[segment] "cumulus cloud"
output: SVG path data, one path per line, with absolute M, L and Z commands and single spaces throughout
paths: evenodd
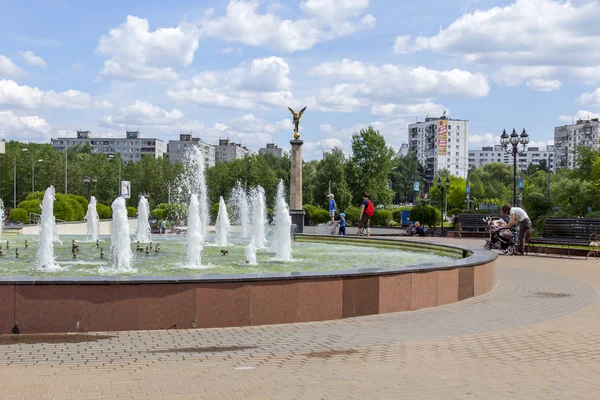
M 410 35 L 404 35 L 396 37 L 393 49 L 394 54 L 407 54 L 411 52 L 411 50 L 409 46 Z
M 572 115 L 561 115 L 558 119 L 566 124 L 570 124 L 575 122 L 578 120 L 587 120 L 596 118 L 600 118 L 600 113 L 596 112 L 593 112 L 585 110 L 579 110 L 578 112 Z
M 181 81 L 167 91 L 167 95 L 175 101 L 193 103 L 217 107 L 241 109 L 278 107 L 292 100 L 290 72 L 289 65 L 280 57 L 269 57 L 253 60 L 249 66 L 243 66 L 223 71 L 207 71 L 194 76 L 191 80 Z
M 600 88 L 599 88 L 594 91 L 589 93 L 584 93 L 580 96 L 579 101 L 581 104 L 593 106 L 600 106 Z
M 483 147 L 493 146 L 500 145 L 500 136 L 489 133 L 484 134 L 470 134 L 468 140 L 469 150 L 479 150 Z M 553 140 L 541 141 L 529 140 L 528 148 L 536 147 L 543 150 L 549 145 L 553 145 Z
M 417 100 L 417 104 L 438 97 L 483 97 L 489 93 L 489 85 L 486 77 L 482 74 L 456 69 L 445 71 L 434 70 L 423 67 L 411 67 L 387 64 L 380 67 L 355 61 L 345 59 L 340 62 L 328 62 L 320 64 L 311 69 L 310 73 L 314 76 L 330 79 L 343 80 L 349 82 L 339 84 L 331 88 L 322 89 L 318 98 L 314 98 L 311 105 L 315 106 L 324 111 L 353 111 L 361 107 L 385 104 L 397 104 L 401 100 Z
M 341 140 L 337 138 L 325 138 L 315 142 L 305 142 L 303 146 L 304 158 L 307 159 L 318 159 L 322 158 L 324 152 L 330 152 L 334 148 L 343 148 L 343 144 Z
M 385 104 L 378 104 L 371 107 L 371 115 L 378 117 L 409 116 L 440 116 L 445 110 L 448 116 L 450 113 L 450 109 L 440 104 L 436 104 L 432 102 L 428 102 L 426 103 L 414 104 L 410 105 L 392 104 L 391 103 Z
M 38 116 L 21 116 L 17 115 L 12 111 L 0 111 L 0 132 L 4 138 L 19 140 L 48 140 L 51 132 L 51 128 L 48 122 Z
M 19 54 L 22 59 L 29 65 L 32 66 L 36 66 L 44 69 L 48 67 L 46 62 L 42 57 L 35 55 L 33 51 L 20 51 Z
M 536 79 L 532 79 L 527 81 L 526 86 L 535 90 L 546 92 L 549 91 L 559 90 L 562 84 L 559 80 Z
M 107 114 L 102 117 L 99 123 L 100 126 L 109 127 L 123 127 L 127 125 L 139 125 L 146 126 L 150 125 L 165 126 L 175 124 L 183 120 L 184 116 L 182 112 L 176 109 L 169 111 L 153 105 L 146 101 L 138 101 L 118 110 L 113 114 Z
M 0 54 L 0 77 L 18 77 L 26 75 L 26 72 L 14 63 L 10 58 Z
M 256 0 L 230 0 L 227 6 L 225 15 L 213 19 L 207 18 L 202 25 L 202 34 L 206 36 L 218 37 L 229 41 L 242 43 L 254 46 L 263 46 L 287 52 L 311 49 L 315 44 L 321 41 L 349 35 L 359 30 L 373 28 L 376 19 L 369 14 L 363 15 L 369 4 L 369 0 L 307 0 L 299 4 L 303 16 L 295 21 L 284 19 L 273 13 L 276 9 L 272 8 L 265 13 L 258 12 L 260 1 Z
M 176 69 L 190 65 L 194 59 L 194 54 L 198 47 L 198 40 L 199 32 L 196 26 L 191 23 L 183 22 L 174 28 L 160 28 L 150 32 L 148 20 L 129 15 L 124 23 L 117 28 L 110 29 L 108 35 L 100 37 L 96 52 L 100 55 L 111 57 L 104 62 L 104 66 L 100 73 L 101 76 L 117 79 L 128 80 L 138 80 L 177 79 Z
M 108 101 L 101 99 L 96 99 L 87 93 L 74 90 L 68 90 L 63 92 L 49 91 L 45 91 L 38 88 L 24 85 L 19 85 L 15 82 L 11 80 L 0 80 L 0 105 L 19 108 L 76 109 L 107 108 L 113 107 Z

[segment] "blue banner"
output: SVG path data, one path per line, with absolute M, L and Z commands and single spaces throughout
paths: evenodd
M 466 188 L 466 193 L 469 194 L 470 194 L 470 189 L 471 191 L 470 185 L 467 185 Z
M 518 188 L 520 189 L 524 189 L 524 179 L 519 179 L 518 182 Z
M 416 181 L 414 183 L 414 191 L 417 192 L 420 190 L 420 182 Z

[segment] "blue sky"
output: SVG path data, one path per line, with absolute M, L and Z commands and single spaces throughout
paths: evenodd
M 316 158 L 336 145 L 348 151 L 352 133 L 372 123 L 396 149 L 406 138 L 407 124 L 448 110 L 451 117 L 471 120 L 470 148 L 494 143 L 504 129 L 527 129 L 534 144 L 544 145 L 553 138 L 553 128 L 577 118 L 598 117 L 600 101 L 599 3 L 585 0 L 448 1 L 340 0 L 258 0 L 186 1 L 117 1 L 91 2 L 56 0 L 52 1 L 4 2 L 0 16 L 0 138 L 47 142 L 52 137 L 73 136 L 78 128 L 92 131 L 93 136 L 123 136 L 126 127 L 139 128 L 143 136 L 172 140 L 182 131 L 191 132 L 210 143 L 226 137 L 256 149 L 271 141 L 287 148 L 293 132 L 287 105 L 297 110 L 308 107 L 301 124 L 301 135 L 305 142 L 305 158 Z

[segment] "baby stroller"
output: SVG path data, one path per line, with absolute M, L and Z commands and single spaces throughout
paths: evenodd
M 483 248 L 490 250 L 495 249 L 502 250 L 504 254 L 513 255 L 515 254 L 515 248 L 516 244 L 514 240 L 515 234 L 515 230 L 512 228 L 506 228 L 502 226 L 506 223 L 500 218 L 494 218 L 486 217 L 484 220 L 488 223 L 489 227 L 490 236 Z

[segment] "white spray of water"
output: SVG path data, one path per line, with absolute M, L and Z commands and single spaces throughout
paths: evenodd
M 282 180 L 280 180 L 277 191 L 276 201 L 274 239 L 272 249 L 275 253 L 275 259 L 279 261 L 288 261 L 292 260 L 291 249 L 291 227 L 292 223 L 289 209 L 284 196 L 285 187 Z
M 138 205 L 137 229 L 136 232 L 136 241 L 143 243 L 147 243 L 152 242 L 151 230 L 149 222 L 149 204 L 147 199 L 143 196 L 141 196 Z
M 251 193 L 252 215 L 252 239 L 254 242 L 255 248 L 264 248 L 266 241 L 266 226 L 267 222 L 265 194 L 264 190 L 261 186 L 257 186 Z
M 53 214 L 53 206 L 55 194 L 55 190 L 53 186 L 50 186 L 45 192 L 42 204 L 42 209 L 39 238 L 39 247 L 37 253 L 37 267 L 46 271 L 57 271 L 62 269 L 55 261 L 54 254 L 54 242 L 59 240 L 56 231 L 55 218 Z
M 88 205 L 87 213 L 84 219 L 87 221 L 87 239 L 91 241 L 97 241 L 99 233 L 99 216 L 97 212 L 97 202 L 96 197 L 92 196 Z
M 190 199 L 192 194 L 196 194 L 198 197 L 200 212 L 202 237 L 204 238 L 208 234 L 209 220 L 208 192 L 206 183 L 205 168 L 205 156 L 197 146 L 193 146 L 183 157 L 183 171 L 177 183 L 177 193 L 176 197 L 180 203 L 185 203 Z
M 248 194 L 244 189 L 239 181 L 238 181 L 233 191 L 231 201 L 234 211 L 234 220 L 236 224 L 241 225 L 243 237 L 248 238 L 251 234 L 250 207 L 249 201 Z
M 245 250 L 246 263 L 250 265 L 257 265 L 256 254 L 256 248 L 254 244 L 254 240 L 252 238 L 250 242 L 246 247 Z
M 189 265 L 194 268 L 201 268 L 201 253 L 203 249 L 202 243 L 203 243 L 202 227 L 198 197 L 196 194 L 192 194 L 190 200 L 188 212 L 187 235 L 186 239 L 187 241 L 187 254 Z
M 0 236 L 1 236 L 3 231 L 4 225 L 5 214 L 4 213 L 4 205 L 2 200 L 0 198 Z
M 111 249 L 112 255 L 113 267 L 121 271 L 131 271 L 132 269 L 133 256 L 131 248 L 131 243 L 130 232 L 127 213 L 125 199 L 119 196 L 112 204 L 112 218 Z
M 219 207 L 217 219 L 215 227 L 216 231 L 216 246 L 229 246 L 229 231 L 230 225 L 229 218 L 226 205 L 223 197 L 220 197 Z

